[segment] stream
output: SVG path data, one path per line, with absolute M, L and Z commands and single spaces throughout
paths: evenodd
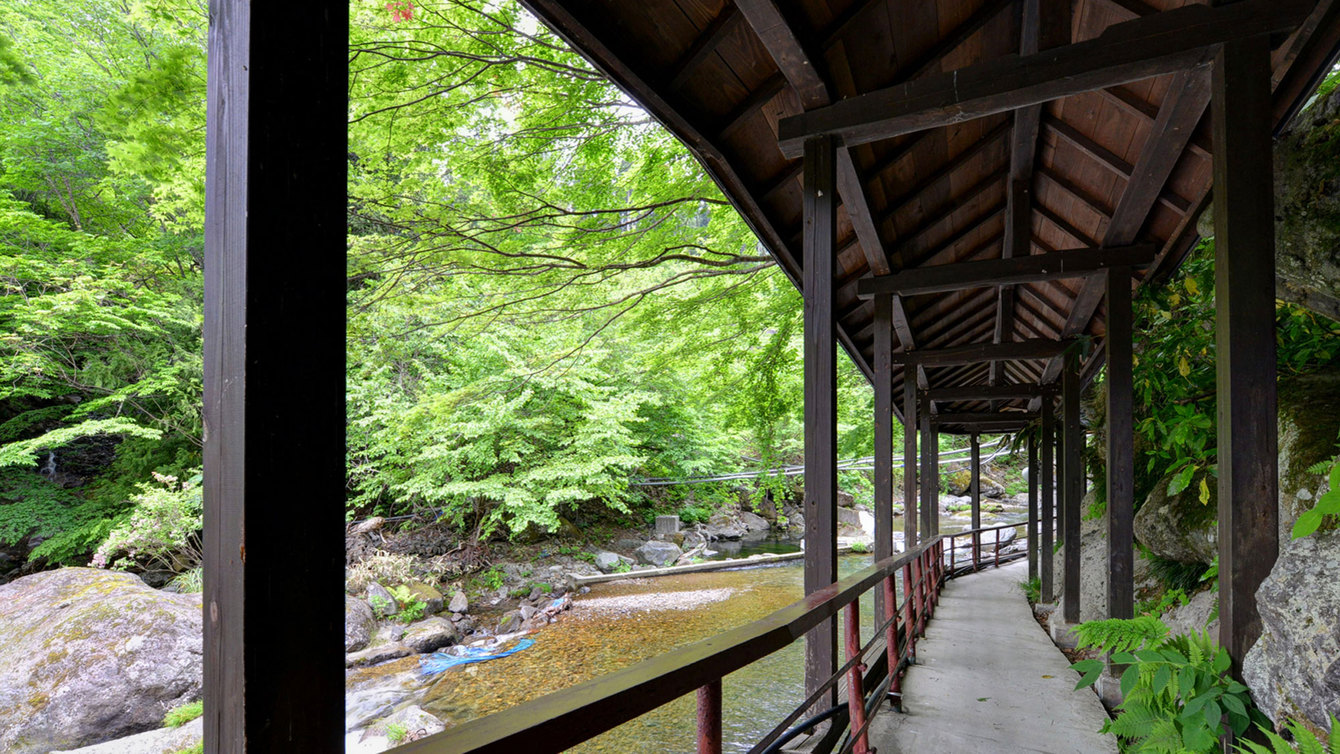
M 451 727 L 630 665 L 700 639 L 758 619 L 803 597 L 803 565 L 798 560 L 774 565 L 593 584 L 590 593 L 574 599 L 573 608 L 552 625 L 532 634 L 534 646 L 505 659 L 461 666 L 423 680 L 414 695 L 422 694 L 419 705 Z M 803 700 L 803 642 L 795 642 L 723 679 L 723 735 L 725 752 L 745 752 Z M 695 696 L 691 693 L 572 749 L 577 752 L 691 752 L 696 749 Z M 853 554 L 838 559 L 841 577 L 871 565 L 871 554 Z M 867 641 L 873 629 L 873 593 L 861 598 L 862 640 Z M 984 526 L 1026 519 L 1026 512 L 1011 508 L 995 516 L 984 515 Z M 942 530 L 949 532 L 967 529 L 967 517 L 943 515 Z M 363 671 L 369 675 L 409 668 L 404 660 Z M 764 551 L 795 550 L 794 544 L 764 542 Z

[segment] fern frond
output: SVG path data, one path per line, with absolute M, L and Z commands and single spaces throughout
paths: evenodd
M 1146 615 L 1130 619 L 1113 619 L 1087 622 L 1076 626 L 1075 630 L 1078 637 L 1078 645 L 1082 648 L 1094 649 L 1103 652 L 1127 652 L 1160 646 L 1169 634 L 1169 627 L 1156 617 Z

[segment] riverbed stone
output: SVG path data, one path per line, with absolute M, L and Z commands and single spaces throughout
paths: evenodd
M 158 728 L 166 711 L 200 698 L 202 663 L 202 607 L 200 594 L 178 594 L 153 590 L 132 574 L 89 568 L 63 568 L 27 576 L 0 587 L 0 750 L 12 754 L 34 754 L 95 744 Z
M 1258 589 L 1256 599 L 1262 623 L 1262 635 L 1244 659 L 1243 675 L 1258 706 L 1277 723 L 1287 717 L 1302 717 L 1323 731 L 1329 728 L 1330 715 L 1340 715 L 1340 580 L 1335 577 L 1340 568 L 1340 531 L 1325 531 L 1296 540 L 1285 540 L 1274 568 Z
M 399 641 L 376 645 L 356 652 L 346 654 L 346 667 L 371 666 L 413 654 L 413 650 Z
M 398 610 L 397 603 L 393 595 L 383 586 L 375 581 L 367 586 L 367 601 L 376 617 L 385 617 L 396 614 Z
M 601 572 L 607 574 L 616 572 L 621 568 L 620 564 L 631 565 L 633 561 L 625 556 L 615 553 L 606 551 L 602 551 L 595 554 L 595 565 Z
M 424 615 L 433 615 L 442 611 L 444 606 L 444 598 L 440 591 L 430 585 L 419 582 L 414 582 L 406 585 L 411 596 L 425 603 Z
M 371 609 L 365 600 L 360 599 L 346 595 L 345 604 L 345 652 L 357 651 L 367 647 L 370 642 L 376 625 L 376 621 Z
M 723 512 L 717 512 L 710 517 L 708 522 L 702 529 L 702 533 L 709 541 L 741 539 L 747 531 L 742 523 L 735 517 Z
M 739 512 L 739 518 L 741 523 L 745 528 L 747 533 L 766 533 L 771 529 L 771 525 L 765 518 L 750 511 L 742 511 Z
M 519 611 L 508 611 L 500 620 L 496 630 L 496 634 L 506 634 L 515 632 L 520 629 L 524 619 Z
M 449 620 L 439 616 L 434 616 L 410 625 L 401 641 L 415 653 L 425 653 L 434 651 L 442 647 L 457 643 L 459 636 L 456 626 Z
M 682 553 L 681 549 L 672 543 L 653 540 L 645 543 L 637 549 L 634 553 L 638 560 L 651 566 L 663 567 L 674 563 Z
M 451 613 L 457 614 L 466 612 L 469 606 L 468 599 L 464 592 L 458 590 L 453 595 L 449 604 L 448 608 Z

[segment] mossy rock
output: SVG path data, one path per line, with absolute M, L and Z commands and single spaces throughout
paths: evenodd
M 1324 372 L 1292 377 L 1281 381 L 1278 389 L 1279 475 L 1279 520 L 1281 541 L 1286 541 L 1298 516 L 1313 507 L 1319 497 L 1329 491 L 1328 471 L 1314 474 L 1309 468 L 1337 457 L 1337 439 L 1340 435 L 1340 370 L 1329 370 Z M 1336 528 L 1333 522 L 1326 522 L 1324 529 Z
M 1217 483 L 1203 470 L 1196 474 L 1186 488 L 1177 494 L 1169 494 L 1168 487 L 1174 476 L 1170 474 L 1155 483 L 1153 491 L 1140 507 L 1134 518 L 1134 532 L 1137 540 L 1144 545 L 1154 554 L 1164 559 L 1186 563 L 1210 564 L 1217 553 Z M 1209 500 L 1202 502 L 1200 488 L 1204 480 L 1209 492 Z

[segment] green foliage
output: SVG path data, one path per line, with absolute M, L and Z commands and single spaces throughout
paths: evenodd
M 1199 588 L 1207 569 L 1206 565 L 1202 563 L 1177 561 L 1158 556 L 1145 550 L 1141 554 L 1149 563 L 1149 572 L 1152 577 L 1169 589 L 1179 589 L 1189 594 L 1195 591 Z
M 1312 473 L 1325 473 L 1325 469 L 1329 466 L 1328 478 L 1329 490 L 1318 498 L 1312 508 L 1300 514 L 1292 529 L 1292 538 L 1297 539 L 1313 533 L 1319 528 L 1328 516 L 1340 515 L 1340 455 L 1328 463 L 1318 463 L 1308 470 Z
M 202 716 L 203 712 L 203 701 L 196 701 L 173 708 L 166 713 L 163 722 L 163 726 L 169 728 L 177 728 Z
M 1020 582 L 1020 586 L 1030 604 L 1035 604 L 1040 601 L 1040 579 L 1035 578 Z
M 1119 683 L 1124 699 L 1118 707 L 1120 714 L 1101 729 L 1120 738 L 1125 751 L 1154 754 L 1217 751 L 1220 735 L 1241 735 L 1253 721 L 1259 724 L 1266 719 L 1252 704 L 1248 689 L 1228 676 L 1230 661 L 1227 650 L 1217 646 L 1207 634 L 1169 635 L 1168 627 L 1149 615 L 1129 620 L 1105 620 L 1078 625 L 1079 647 L 1112 653 L 1111 662 L 1126 666 Z M 1072 667 L 1083 675 L 1076 689 L 1094 684 L 1106 667 L 1101 659 L 1077 661 Z M 1227 715 L 1227 725 L 1220 721 Z
M 1330 720 L 1330 733 L 1325 741 L 1302 722 L 1291 719 L 1287 721 L 1285 728 L 1292 739 L 1293 744 L 1267 726 L 1259 726 L 1262 734 L 1270 744 L 1270 748 L 1246 739 L 1234 749 L 1239 754 L 1340 754 L 1340 721 L 1332 714 Z
M 850 544 L 851 552 L 859 554 L 865 554 L 870 552 L 870 550 L 864 542 L 856 541 Z
M 111 529 L 106 539 L 95 552 L 92 564 L 101 567 L 123 569 L 160 569 L 179 574 L 198 567 L 203 559 L 200 536 L 203 525 L 203 510 L 198 474 L 182 483 L 176 477 L 154 474 L 155 484 L 143 484 L 132 500 L 134 506 L 127 517 Z
M 204 754 L 204 745 L 202 740 L 194 745 L 185 749 L 180 750 L 173 754 Z
M 1172 588 L 1165 591 L 1155 599 L 1138 601 L 1135 606 L 1134 611 L 1136 615 L 1159 617 L 1170 609 L 1188 604 L 1190 598 L 1185 590 L 1180 588 Z
M 405 725 L 397 723 L 390 723 L 386 725 L 386 736 L 388 741 L 393 744 L 399 744 L 403 742 L 408 735 L 408 729 Z
M 411 592 L 407 585 L 399 585 L 388 589 L 396 601 L 396 612 L 388 616 L 392 619 L 407 624 L 423 618 L 427 604 Z

